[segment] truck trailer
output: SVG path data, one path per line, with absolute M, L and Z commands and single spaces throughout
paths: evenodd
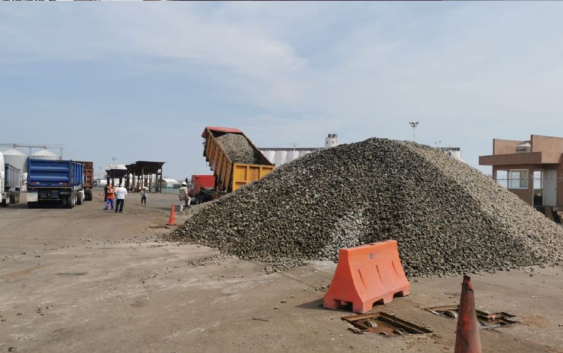
M 250 140 L 238 129 L 222 127 L 206 127 L 202 135 L 205 140 L 203 155 L 209 164 L 215 178 L 215 187 L 211 190 L 203 189 L 196 198 L 208 200 L 217 198 L 228 193 L 235 191 L 239 188 L 252 182 L 260 179 L 275 169 L 275 167 Z M 231 160 L 218 138 L 226 134 L 237 134 L 243 136 L 254 151 L 256 162 L 255 164 L 241 163 L 237 163 Z
M 83 165 L 84 173 L 83 185 L 84 189 L 84 201 L 92 201 L 93 197 L 94 174 L 93 162 L 87 161 L 77 161 L 77 163 L 81 163 Z
M 0 203 L 3 207 L 7 207 L 11 204 L 15 204 L 19 203 L 21 187 L 20 170 L 9 164 L 4 163 L 4 159 L 2 154 L 0 152 Z
M 76 205 L 80 205 L 84 198 L 84 188 L 83 184 L 84 172 L 84 168 L 83 164 L 70 160 L 53 160 L 35 159 L 29 158 L 27 194 L 28 207 L 32 208 L 49 204 L 57 204 L 67 208 L 72 208 Z

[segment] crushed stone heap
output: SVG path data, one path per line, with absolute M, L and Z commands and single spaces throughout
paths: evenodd
M 255 151 L 248 141 L 243 135 L 231 133 L 227 133 L 217 138 L 225 150 L 225 151 L 233 163 L 256 164 L 261 163 L 256 155 Z
M 298 265 L 307 260 L 337 260 L 338 249 L 390 239 L 398 240 L 401 261 L 408 276 L 449 275 L 470 272 L 503 270 L 526 266 L 552 263 L 562 259 L 563 229 L 526 204 L 486 175 L 436 149 L 412 143 L 373 138 L 363 142 L 340 146 L 307 155 L 277 169 L 262 179 L 212 203 L 168 236 L 168 240 L 196 242 L 218 248 L 224 252 L 246 259 L 255 259 L 270 262 L 275 270 Z

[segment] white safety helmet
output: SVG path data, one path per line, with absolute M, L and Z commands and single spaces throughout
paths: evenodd
M 182 186 L 186 186 L 188 184 L 186 182 L 182 182 Z

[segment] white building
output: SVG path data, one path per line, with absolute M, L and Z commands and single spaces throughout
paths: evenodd
M 259 149 L 269 161 L 277 167 L 290 162 L 307 154 L 327 148 L 338 146 L 338 136 L 335 134 L 328 134 L 328 136 L 325 140 L 325 147 L 299 148 L 294 147 L 270 148 L 259 148 Z

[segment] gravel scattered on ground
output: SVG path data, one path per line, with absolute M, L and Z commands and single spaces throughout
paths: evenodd
M 233 163 L 255 164 L 259 164 L 260 160 L 256 153 L 256 152 L 249 142 L 244 136 L 239 134 L 229 133 L 230 134 L 225 134 L 217 138 L 217 139 L 221 144 L 224 147 L 225 151 Z
M 211 203 L 166 238 L 170 240 L 204 244 L 244 259 L 256 259 L 271 263 L 265 270 L 272 272 L 303 264 L 307 260 L 338 260 L 338 249 L 390 239 L 398 240 L 401 261 L 408 276 L 450 275 L 484 271 L 507 270 L 520 267 L 552 263 L 562 259 L 563 230 L 489 177 L 436 149 L 412 143 L 373 138 L 365 141 L 312 153 L 283 166 L 261 179 Z

